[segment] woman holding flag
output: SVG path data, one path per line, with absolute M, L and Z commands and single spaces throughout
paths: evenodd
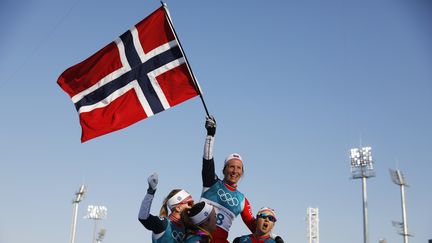
M 240 214 L 244 222 L 252 233 L 255 229 L 256 223 L 249 203 L 247 199 L 241 192 L 237 190 L 237 184 L 243 174 L 243 162 L 240 154 L 232 154 L 227 157 L 224 163 L 223 174 L 224 176 L 223 181 L 216 176 L 213 155 L 214 136 L 216 131 L 216 120 L 211 116 L 206 119 L 205 127 L 207 132 L 204 149 L 202 173 L 203 189 L 201 197 L 202 200 L 214 206 L 216 213 L 216 220 L 217 228 L 212 234 L 213 239 L 212 242 L 221 243 L 228 243 L 228 233 L 232 223 L 233 219 Z
M 138 218 L 145 228 L 152 231 L 152 243 L 179 243 L 184 241 L 185 232 L 185 228 L 180 215 L 183 210 L 191 208 L 193 204 L 192 196 L 187 192 L 185 190 L 177 189 L 172 190 L 165 199 L 160 211 L 160 217 L 154 216 L 149 213 L 151 205 L 158 182 L 158 175 L 155 173 L 148 177 L 148 182 L 149 186 L 146 194 L 142 202 L 139 213 Z M 171 212 L 168 216 L 168 208 Z
M 216 122 L 213 116 L 207 116 L 205 126 L 207 133 L 204 149 L 202 172 L 203 191 L 200 199 L 214 206 L 216 212 L 217 222 L 217 226 L 216 230 L 212 232 L 213 242 L 218 243 L 228 243 L 228 233 L 234 219 L 240 214 L 243 221 L 253 234 L 256 229 L 256 220 L 252 213 L 251 207 L 248 200 L 237 188 L 238 183 L 244 173 L 243 160 L 239 154 L 235 153 L 228 155 L 224 162 L 224 166 L 222 171 L 224 176 L 222 180 L 216 176 L 213 155 L 214 136 L 216 131 Z M 273 234 L 273 237 L 277 243 L 283 243 L 282 237 Z

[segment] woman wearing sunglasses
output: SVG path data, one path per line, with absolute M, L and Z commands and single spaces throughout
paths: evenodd
M 218 178 L 215 172 L 215 168 L 213 156 L 213 151 L 214 137 L 216 130 L 216 123 L 214 117 L 207 117 L 205 125 L 207 133 L 204 149 L 202 172 L 203 190 L 201 200 L 213 205 L 215 208 L 217 220 L 216 222 L 217 226 L 216 230 L 212 234 L 213 239 L 212 242 L 217 243 L 228 243 L 228 233 L 234 219 L 240 214 L 244 222 L 251 231 L 254 232 L 256 224 L 250 205 L 247 199 L 241 192 L 237 190 L 237 184 L 244 173 L 243 162 L 240 154 L 231 154 L 225 159 L 224 166 L 222 171 L 224 176 L 222 180 Z
M 255 231 L 253 234 L 241 236 L 234 239 L 233 243 L 269 243 L 280 242 L 272 238 L 271 237 L 271 232 L 277 220 L 274 210 L 267 208 L 262 208 L 257 215 L 257 223 Z
M 185 228 L 180 216 L 181 212 L 185 209 L 190 209 L 194 203 L 190 194 L 184 190 L 178 189 L 172 190 L 165 199 L 160 211 L 160 217 L 154 216 L 149 213 L 151 205 L 156 189 L 158 182 L 158 175 L 155 173 L 148 177 L 148 182 L 149 186 L 146 194 L 142 202 L 139 213 L 138 218 L 145 228 L 152 231 L 152 243 L 178 243 L 183 242 L 185 234 Z M 168 216 L 168 208 L 171 212 Z
M 185 243 L 204 243 L 213 242 L 211 233 L 216 229 L 216 215 L 215 210 L 213 206 L 203 201 L 202 201 L 185 210 L 181 213 L 181 217 L 184 223 L 186 228 L 186 232 Z

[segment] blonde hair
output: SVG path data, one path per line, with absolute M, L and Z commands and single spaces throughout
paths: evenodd
M 161 217 L 165 217 L 168 216 L 168 209 L 167 204 L 168 200 L 181 190 L 182 189 L 175 189 L 171 191 L 164 200 L 160 210 L 159 216 Z

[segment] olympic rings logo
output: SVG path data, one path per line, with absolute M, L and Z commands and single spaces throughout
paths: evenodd
M 221 189 L 220 188 L 217 192 L 217 195 L 218 193 L 220 199 L 224 202 L 228 203 L 229 206 L 238 206 L 239 204 L 239 202 L 237 198 L 233 197 L 230 193 L 226 193 Z
M 175 238 L 175 241 L 181 243 L 179 242 L 183 242 L 184 238 L 184 234 L 183 232 L 179 232 L 174 230 L 172 232 L 172 236 L 174 240 Z

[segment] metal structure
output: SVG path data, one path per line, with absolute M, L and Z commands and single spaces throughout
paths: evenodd
M 405 191 L 405 187 L 409 186 L 403 174 L 400 170 L 393 170 L 389 169 L 390 173 L 393 183 L 400 186 L 401 196 L 402 218 L 402 222 L 397 222 L 393 221 L 393 226 L 394 226 L 400 229 L 399 234 L 403 236 L 404 240 L 404 243 L 409 243 L 409 239 L 408 237 L 413 235 L 408 234 L 407 215 L 406 208 Z
M 84 197 L 85 193 L 86 193 L 87 189 L 85 185 L 81 185 L 81 186 L 78 191 L 78 192 L 75 193 L 76 197 L 75 198 L 72 202 L 74 206 L 73 207 L 73 218 L 71 230 L 71 241 L 69 242 L 73 243 L 75 242 L 76 226 L 77 220 L 78 206 L 79 202 L 81 202 Z
M 99 206 L 89 205 L 88 208 L 88 214 L 83 218 L 89 219 L 93 219 L 94 221 L 94 225 L 93 238 L 92 242 L 95 243 L 97 242 L 96 237 L 97 223 L 98 221 L 106 218 L 107 214 L 107 208 L 104 206 Z M 105 233 L 103 233 L 102 237 L 103 239 L 103 237 Z
M 307 211 L 308 231 L 308 235 L 309 243 L 319 243 L 319 212 L 318 208 L 313 208 L 309 207 L 308 209 L 307 207 Z
M 98 238 L 97 236 L 96 241 L 98 243 L 101 243 L 106 233 L 106 229 L 101 229 L 98 234 Z
M 364 243 L 369 243 L 368 234 L 368 213 L 367 194 L 366 179 L 375 176 L 375 173 L 373 167 L 373 162 L 371 152 L 371 147 L 363 147 L 361 148 L 354 148 L 350 150 L 351 168 L 352 179 L 362 179 L 362 188 L 363 210 L 363 233 Z

